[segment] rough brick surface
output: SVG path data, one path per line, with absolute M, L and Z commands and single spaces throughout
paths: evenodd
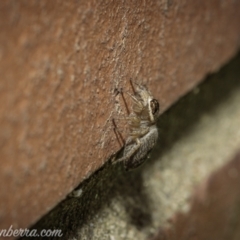
M 134 1 L 126 3 L 118 1 L 105 2 L 101 1 L 26 1 L 0 1 L 0 72 L 1 76 L 0 87 L 0 124 L 1 128 L 0 139 L 0 157 L 1 161 L 0 176 L 0 196 L 2 204 L 0 208 L 0 227 L 5 228 L 12 224 L 16 227 L 25 227 L 34 222 L 58 202 L 81 181 L 102 165 L 105 160 L 119 148 L 110 120 L 117 115 L 122 107 L 121 100 L 115 97 L 115 88 L 129 89 L 128 78 L 144 81 L 159 100 L 163 111 L 194 86 L 208 73 L 216 70 L 236 52 L 240 42 L 239 24 L 240 20 L 240 1 L 234 1 L 147 1 Z
M 239 186 L 240 176 L 240 152 L 233 160 L 210 176 L 209 179 L 198 188 L 195 195 L 192 200 L 190 211 L 186 214 L 178 213 L 172 221 L 170 229 L 160 230 L 158 236 L 157 236 L 151 240 L 176 240 L 189 239 L 200 240 L 204 239 L 219 240 L 223 239 L 234 240 L 240 239 L 240 204 L 240 190 Z

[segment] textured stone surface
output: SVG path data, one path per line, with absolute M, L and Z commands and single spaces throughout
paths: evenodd
M 219 240 L 223 239 L 234 240 L 240 239 L 240 171 L 240 151 L 237 156 L 231 161 L 213 174 L 196 190 L 196 193 L 191 202 L 191 209 L 187 214 L 179 213 L 172 220 L 171 225 L 168 229 L 160 230 L 157 236 L 150 240 L 176 240 L 191 239 L 200 240 L 204 239 Z
M 80 182 L 101 166 L 108 157 L 120 148 L 113 131 L 111 123 L 112 116 L 120 115 L 122 107 L 121 99 L 115 98 L 115 88 L 129 89 L 128 79 L 144 80 L 160 102 L 163 111 L 195 85 L 208 73 L 216 70 L 236 52 L 240 42 L 239 24 L 240 20 L 240 1 L 234 1 L 133 1 L 126 3 L 118 1 L 105 2 L 101 1 L 23 1 L 0 1 L 0 72 L 1 76 L 0 87 L 0 130 L 0 179 L 1 183 L 0 192 L 1 203 L 0 210 L 0 227 L 4 228 L 12 224 L 16 227 L 25 227 L 34 222 L 62 199 Z
M 240 55 L 218 72 L 209 77 L 207 81 L 201 84 L 169 110 L 163 114 L 159 120 L 160 138 L 151 158 L 141 167 L 131 172 L 125 172 L 122 164 L 116 165 L 107 164 L 80 185 L 75 194 L 79 197 L 75 198 L 69 197 L 38 222 L 32 229 L 61 229 L 65 235 L 64 239 L 91 240 L 99 239 L 104 240 L 145 240 L 156 234 L 161 226 L 163 236 L 168 236 L 165 231 L 166 227 L 170 227 L 169 231 L 173 234 L 176 227 L 184 225 L 184 231 L 192 231 L 185 223 L 188 218 L 188 223 L 194 226 L 194 216 L 197 212 L 192 210 L 195 200 L 204 204 L 215 198 L 216 207 L 224 206 L 225 211 L 230 213 L 237 208 L 239 190 L 235 191 L 239 183 L 239 170 L 237 165 L 228 163 L 239 149 L 240 143 L 240 110 L 239 106 L 240 100 Z M 231 216 L 229 223 L 234 225 L 239 216 Z M 215 211 L 211 213 L 211 219 L 216 218 L 222 214 Z M 230 197 L 219 197 L 219 192 Z M 175 221 L 177 213 L 182 217 Z M 230 198 L 233 205 L 227 206 Z M 207 187 L 199 190 L 198 185 Z M 228 225 L 235 235 L 234 228 Z M 222 182 L 226 179 L 226 184 Z M 194 193 L 198 196 L 194 198 Z

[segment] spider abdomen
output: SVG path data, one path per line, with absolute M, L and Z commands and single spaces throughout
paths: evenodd
M 144 162 L 148 157 L 149 154 L 153 148 L 155 146 L 158 139 L 158 130 L 156 126 L 157 125 L 153 125 L 149 127 L 149 132 L 140 138 L 138 138 L 139 142 L 140 146 L 141 145 L 132 156 L 124 161 L 124 166 L 126 170 L 130 170 L 135 168 L 144 163 Z M 130 151 L 134 148 L 137 147 L 138 143 L 135 141 L 131 140 L 129 143 L 127 142 L 125 148 L 124 147 L 123 157 L 128 155 L 129 151 Z

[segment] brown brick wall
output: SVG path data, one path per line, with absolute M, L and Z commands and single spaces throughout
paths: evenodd
M 0 195 L 1 201 L 0 212 L 0 228 L 8 227 L 11 223 L 16 227 L 25 227 L 34 222 L 66 196 L 76 185 L 102 165 L 108 157 L 120 148 L 112 129 L 111 120 L 113 116 L 119 115 L 119 105 L 114 93 L 115 88 L 129 89 L 129 79 L 146 82 L 149 88 L 160 102 L 163 112 L 184 94 L 202 80 L 205 75 L 216 70 L 225 62 L 236 53 L 240 43 L 240 1 L 234 1 L 149 1 L 131 1 L 127 3 L 116 1 L 107 2 L 101 1 L 23 1 L 0 1 L 0 8 L 0 102 L 0 124 L 1 128 L 0 139 Z

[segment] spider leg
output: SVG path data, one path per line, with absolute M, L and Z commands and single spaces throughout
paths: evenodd
M 117 126 L 114 119 L 112 119 L 113 126 L 114 126 L 113 130 L 121 147 L 123 146 L 121 145 L 125 145 L 125 140 L 124 140 L 122 135 Z
M 139 104 L 139 101 L 135 96 L 128 92 L 126 92 L 132 99 L 136 104 Z

